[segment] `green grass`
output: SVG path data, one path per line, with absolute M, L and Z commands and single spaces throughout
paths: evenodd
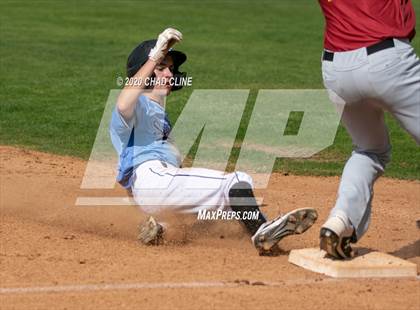
M 189 61 L 182 67 L 193 77 L 193 87 L 175 93 L 170 97 L 169 114 L 174 121 L 194 88 L 233 88 L 252 89 L 237 137 L 241 141 L 258 90 L 270 88 L 322 88 L 320 69 L 320 56 L 322 48 L 323 20 L 317 1 L 296 0 L 268 1 L 144 1 L 3 1 L 0 5 L 0 70 L 1 144 L 20 145 L 39 150 L 88 158 L 110 89 L 116 88 L 116 76 L 123 76 L 126 58 L 131 49 L 141 40 L 155 37 L 166 26 L 175 26 L 182 31 L 185 39 L 180 48 L 188 54 Z M 340 128 L 334 145 L 313 158 L 305 160 L 277 160 L 276 169 L 297 174 L 335 175 L 340 173 L 346 159 L 351 151 L 351 142 L 344 130 Z M 388 119 L 394 149 L 393 160 L 385 174 L 391 177 L 420 179 L 419 148 L 393 120 Z M 420 14 L 420 0 L 414 0 L 416 11 Z M 415 49 L 420 52 L 420 38 L 414 41 Z M 236 147 L 230 156 L 233 162 L 239 151 Z

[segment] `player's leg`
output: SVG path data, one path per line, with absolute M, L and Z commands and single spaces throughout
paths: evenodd
M 267 221 L 254 196 L 252 178 L 247 174 L 242 172 L 226 173 L 216 170 L 200 168 L 179 168 L 157 161 L 153 161 L 140 166 L 136 171 L 136 178 L 133 189 L 133 195 L 137 202 L 146 213 L 153 214 L 157 216 L 162 213 L 204 214 L 208 211 L 229 210 L 235 211 L 251 236 L 255 234 L 262 224 Z M 259 215 L 254 219 L 243 216 L 252 213 Z
M 386 165 L 390 158 L 390 147 L 388 134 L 384 119 L 384 114 L 377 101 L 370 99 L 365 101 L 345 105 L 342 117 L 342 123 L 352 138 L 355 149 L 344 167 L 338 191 L 338 196 L 335 206 L 332 210 L 328 219 L 321 229 L 321 248 L 325 250 L 330 254 L 339 258 L 352 257 L 350 242 L 355 242 L 360 239 L 367 230 L 370 222 L 374 182 L 384 171 Z
M 353 116 L 347 111 L 344 115 L 344 119 L 347 119 L 346 126 L 358 149 L 348 161 L 344 170 L 336 206 L 327 222 L 321 231 L 321 247 L 335 257 L 344 258 L 352 255 L 350 242 L 354 242 L 362 236 L 367 229 L 370 221 L 370 211 L 373 194 L 373 183 L 385 167 L 390 155 L 390 148 L 385 147 L 388 143 L 383 123 L 383 113 L 378 110 L 378 112 L 361 111 Z M 409 42 L 394 39 L 395 47 L 369 55 L 366 75 L 368 80 L 361 78 L 367 86 L 364 90 L 365 97 L 376 98 L 375 105 L 389 110 L 405 130 L 411 134 L 418 144 L 420 144 L 420 62 Z M 350 206 L 362 206 L 359 210 Z M 354 235 L 352 224 L 356 228 Z M 377 109 L 373 104 L 372 109 Z
M 146 213 L 157 214 L 161 212 L 171 212 L 189 214 L 197 214 L 203 210 L 208 211 L 227 210 L 229 207 L 229 191 L 235 183 L 243 182 L 252 185 L 252 180 L 250 176 L 244 173 L 238 172 L 227 174 L 221 171 L 199 168 L 178 168 L 166 163 L 158 161 L 151 161 L 143 164 L 136 169 L 136 176 L 133 187 L 133 195 L 136 201 Z
M 145 212 L 159 217 L 159 214 L 171 212 L 172 213 L 197 214 L 204 211 L 231 210 L 236 212 L 239 216 L 240 220 L 252 238 L 253 243 L 261 253 L 268 251 L 284 237 L 289 235 L 302 233 L 312 226 L 317 217 L 316 211 L 312 209 L 298 209 L 271 221 L 267 221 L 256 200 L 253 191 L 252 178 L 245 173 L 237 172 L 226 174 L 220 171 L 200 168 L 179 168 L 157 161 L 145 163 L 136 169 L 136 177 L 133 188 L 133 197 Z M 241 216 L 247 214 L 257 214 L 256 217 Z M 155 224 L 152 219 L 150 225 L 154 230 Z
M 140 225 L 139 232 L 139 240 L 145 244 L 160 244 L 163 240 L 162 236 L 165 229 L 163 225 L 167 226 L 164 222 L 168 216 L 181 213 L 194 214 L 203 211 L 225 210 L 227 203 L 227 199 L 220 195 L 213 195 L 217 189 L 221 186 L 221 181 L 227 180 L 223 173 L 214 171 L 197 171 L 193 174 L 187 169 L 180 169 L 169 164 L 158 160 L 146 162 L 135 169 L 134 179 L 132 190 L 133 198 L 139 206 L 142 211 L 150 216 L 145 222 Z
M 320 232 L 321 242 L 321 248 L 337 258 L 344 258 L 352 255 L 352 250 L 349 242 L 355 242 L 363 236 L 369 226 L 374 182 L 383 172 L 390 155 L 390 145 L 387 131 L 384 121 L 383 102 L 372 98 L 369 80 L 369 57 L 366 53 L 366 49 L 362 48 L 354 51 L 341 53 L 334 53 L 333 61 L 324 60 L 322 64 L 324 84 L 330 93 L 330 97 L 333 102 L 342 113 L 342 123 L 351 137 L 355 147 L 351 156 L 348 160 L 343 171 L 338 192 L 338 196 L 335 206 L 332 210 L 329 217 L 322 227 Z
M 174 214 L 194 214 L 205 218 L 207 212 L 225 211 L 232 210 L 237 213 L 251 237 L 266 220 L 257 203 L 252 190 L 252 177 L 242 172 L 226 173 L 215 170 L 199 168 L 187 168 L 181 169 L 159 161 L 149 161 L 136 169 L 136 176 L 132 190 L 134 198 L 144 212 L 159 218 L 163 215 Z M 240 216 L 251 214 L 257 217 Z M 153 220 L 150 226 L 155 227 Z
M 303 208 L 294 210 L 284 215 L 269 221 L 263 215 L 257 220 L 252 220 L 242 219 L 242 222 L 251 236 L 251 240 L 261 255 L 269 255 L 277 253 L 276 245 L 286 236 L 303 233 L 313 225 L 318 217 L 316 210 L 308 208 Z M 237 182 L 229 189 L 230 208 L 236 212 L 240 213 L 247 212 L 259 212 L 259 207 L 254 195 L 251 184 L 246 182 Z
M 402 126 L 415 140 L 420 145 L 420 61 L 413 48 L 408 41 L 396 40 L 394 38 L 395 48 L 370 55 L 369 81 L 373 89 L 373 95 L 382 99 L 385 107 L 389 110 Z M 388 64 L 393 63 L 391 67 L 382 64 Z

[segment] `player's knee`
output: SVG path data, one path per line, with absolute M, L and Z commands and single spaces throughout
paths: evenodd
M 255 199 L 253 189 L 252 179 L 250 175 L 243 172 L 238 171 L 233 173 L 234 178 L 229 189 L 228 195 L 230 204 L 233 210 L 235 205 L 246 205 L 248 204 L 255 205 Z
M 234 184 L 233 185 L 229 190 L 229 198 L 231 199 L 239 197 L 248 197 L 253 195 L 253 192 L 251 184 L 247 182 L 238 182 Z
M 249 184 L 251 187 L 252 189 L 253 185 L 253 181 L 252 178 L 249 174 L 239 171 L 233 173 L 234 175 L 234 183 L 244 182 Z
M 248 197 L 253 194 L 253 182 L 251 176 L 243 172 L 238 171 L 233 173 L 228 174 L 228 178 L 224 189 L 226 197 L 232 203 L 232 198 L 237 197 Z
M 231 204 L 233 203 L 231 202 L 238 200 L 240 196 L 241 197 L 254 197 L 253 190 L 253 184 L 251 176 L 245 173 L 241 172 L 236 172 L 232 174 L 233 181 L 232 179 L 232 181 L 229 188 L 228 189 L 228 196 Z

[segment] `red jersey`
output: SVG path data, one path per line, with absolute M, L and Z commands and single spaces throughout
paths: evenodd
M 388 38 L 407 38 L 411 40 L 415 34 L 415 13 L 412 5 L 411 0 L 319 0 L 326 22 L 324 48 L 334 52 L 352 50 L 362 47 L 369 46 Z

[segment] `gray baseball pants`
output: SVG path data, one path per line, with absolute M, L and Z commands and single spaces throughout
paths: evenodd
M 389 111 L 404 129 L 420 144 L 420 62 L 408 40 L 394 40 L 395 47 L 388 48 L 369 55 L 365 48 L 344 52 L 335 52 L 332 61 L 322 60 L 322 69 L 324 84 L 328 91 L 333 102 L 342 113 L 342 122 L 352 139 L 354 145 L 354 149 L 343 170 L 336 203 L 329 216 L 339 215 L 349 220 L 355 229 L 357 238 L 360 239 L 367 230 L 370 223 L 374 181 L 384 172 L 386 164 L 390 161 L 391 149 L 388 132 L 384 119 L 384 110 Z

